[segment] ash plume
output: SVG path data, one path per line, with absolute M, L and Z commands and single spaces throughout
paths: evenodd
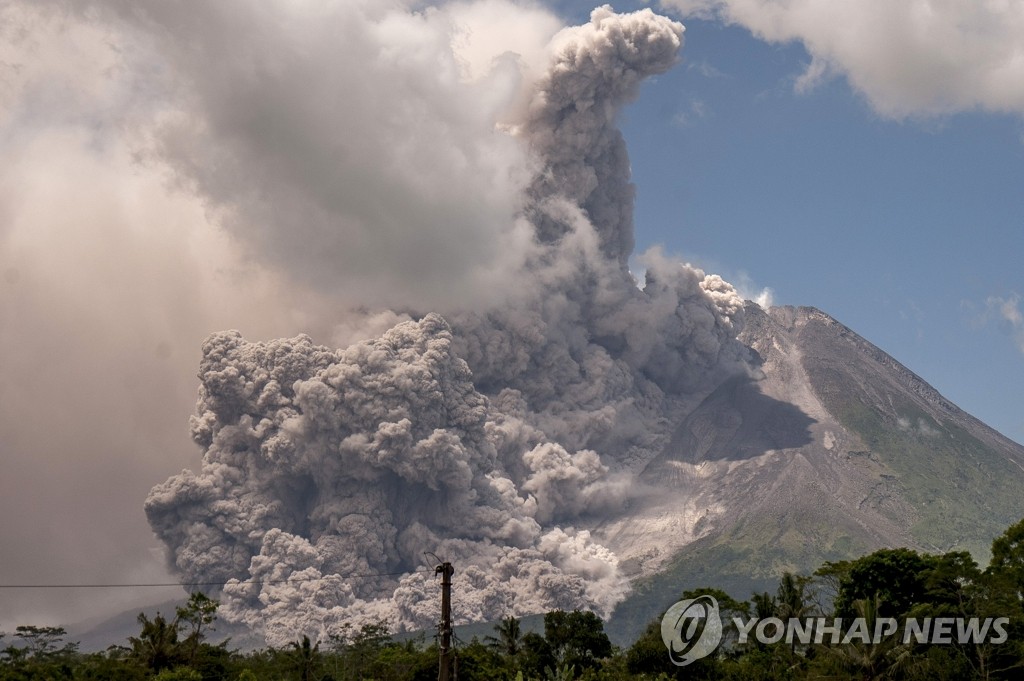
M 607 616 L 626 589 L 615 555 L 596 541 L 586 527 L 621 510 L 640 489 L 632 475 L 667 437 L 667 415 L 741 366 L 742 299 L 727 282 L 653 251 L 643 255 L 645 282 L 640 289 L 626 265 L 633 248 L 633 191 L 624 141 L 615 123 L 618 110 L 636 96 L 639 82 L 675 63 L 684 27 L 648 10 L 621 15 L 604 6 L 594 11 L 589 24 L 561 31 L 550 40 L 548 66 L 536 74 L 522 64 L 518 93 L 491 123 L 509 162 L 512 176 L 526 168 L 533 174 L 515 185 L 517 213 L 508 222 L 530 230 L 507 275 L 503 300 L 441 305 L 443 316 L 413 300 L 399 309 L 367 312 L 365 329 L 376 328 L 382 319 L 398 322 L 383 334 L 334 350 L 304 337 L 249 343 L 236 332 L 214 333 L 203 346 L 198 406 L 191 424 L 193 440 L 205 451 L 199 472 L 184 471 L 152 489 L 145 513 L 185 583 L 224 581 L 224 616 L 248 623 L 277 645 L 304 633 L 323 638 L 349 625 L 386 618 L 397 628 L 426 628 L 436 622 L 436 587 L 421 555 L 428 549 L 458 564 L 456 616 L 464 620 L 587 607 Z M 295 237 L 300 251 L 322 238 L 328 219 Z M 509 232 L 483 224 L 478 234 L 503 239 Z M 359 321 L 348 321 L 348 335 L 359 336 Z M 288 231 L 264 236 L 272 245 Z

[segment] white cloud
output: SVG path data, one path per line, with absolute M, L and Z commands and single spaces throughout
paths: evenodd
M 714 79 L 727 78 L 728 76 L 706 60 L 692 60 L 687 62 L 687 70 L 696 72 L 703 77 L 709 79 Z
M 987 312 L 986 318 L 995 316 L 1000 324 L 1012 337 L 1019 350 L 1024 354 L 1024 314 L 1020 308 L 1021 298 L 1016 292 L 1012 292 L 1006 297 L 993 296 L 988 298 L 986 302 Z
M 795 80 L 798 91 L 805 91 L 830 74 L 843 75 L 881 115 L 894 118 L 939 115 L 976 109 L 1024 115 L 1024 4 L 1002 0 L 922 0 L 915 2 L 894 2 L 890 0 L 859 0 L 855 2 L 835 2 L 831 0 L 661 0 L 662 6 L 692 17 L 713 18 L 745 27 L 762 40 L 777 43 L 800 41 L 812 57 L 806 72 Z
M 1024 319 L 1019 308 L 1020 296 L 1014 293 L 1008 299 L 989 299 L 998 302 L 998 307 L 999 313 L 1003 319 L 1010 323 L 1015 329 L 1024 325 Z
M 542 51 L 559 25 L 550 13 L 497 0 L 412 10 L 402 1 L 335 0 L 315 9 L 282 0 L 260 3 L 258 11 L 246 2 L 228 1 L 185 6 L 172 3 L 127 3 L 110 0 L 69 6 L 67 24 L 105 33 L 117 52 L 132 47 L 114 74 L 92 59 L 91 69 L 133 95 L 131 106 L 149 110 L 141 129 L 150 144 L 134 149 L 173 172 L 180 187 L 202 200 L 218 224 L 228 231 L 252 258 L 339 300 L 366 305 L 444 310 L 499 301 L 530 251 L 530 234 L 520 218 L 522 189 L 532 172 L 523 144 L 496 129 L 521 98 L 524 74 L 549 54 Z M 114 106 L 115 115 L 124 116 L 124 103 Z M 498 37 L 494 25 L 511 29 Z
M 744 271 L 740 271 L 733 279 L 733 283 L 742 299 L 752 301 L 762 308 L 767 309 L 773 305 L 774 293 L 773 289 L 769 287 L 758 287 L 748 273 Z
M 453 49 L 464 78 L 474 81 L 482 79 L 502 64 L 502 60 L 513 59 L 532 74 L 545 70 L 549 54 L 549 39 L 562 28 L 560 21 L 548 11 L 527 3 L 514 4 L 506 0 L 481 0 L 477 2 L 459 2 L 446 5 L 445 10 L 454 23 Z
M 672 119 L 673 125 L 680 127 L 687 127 L 695 124 L 711 115 L 711 112 L 705 100 L 697 98 L 691 98 L 686 107 L 675 113 Z
M 825 81 L 830 74 L 829 65 L 827 61 L 817 58 L 813 58 L 811 62 L 803 73 L 797 77 L 794 83 L 794 90 L 798 93 L 803 94 L 809 92 Z

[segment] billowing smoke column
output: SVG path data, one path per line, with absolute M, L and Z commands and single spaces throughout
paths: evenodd
M 626 268 L 633 242 L 628 158 L 614 118 L 645 77 L 671 67 L 681 43 L 682 26 L 647 10 L 623 16 L 601 7 L 586 26 L 564 30 L 554 39 L 550 69 L 533 83 L 528 105 L 509 133 L 527 147 L 537 172 L 523 190 L 523 214 L 534 229 L 534 244 L 518 276 L 519 289 L 509 305 L 445 314 L 419 313 L 375 338 L 338 350 L 316 345 L 307 337 L 250 344 L 234 332 L 214 334 L 204 344 L 198 410 L 192 422 L 193 439 L 206 451 L 199 473 L 185 472 L 152 489 L 145 512 L 186 583 L 230 581 L 223 591 L 224 615 L 262 630 L 273 645 L 305 633 L 322 638 L 345 627 L 386 618 L 397 628 L 429 627 L 437 620 L 436 586 L 422 556 L 427 550 L 458 564 L 457 616 L 463 620 L 586 607 L 606 615 L 625 592 L 616 557 L 581 528 L 618 511 L 637 490 L 630 477 L 666 436 L 666 416 L 740 364 L 741 299 L 727 282 L 651 252 L 645 256 L 646 282 L 641 291 Z
M 666 396 L 697 391 L 737 359 L 738 346 L 730 341 L 742 326 L 742 302 L 733 287 L 719 278 L 662 257 L 657 251 L 645 254 L 646 284 L 640 292 L 626 265 L 633 248 L 633 188 L 624 141 L 614 122 L 619 108 L 633 98 L 642 79 L 672 66 L 681 43 L 682 26 L 647 11 L 615 16 L 608 7 L 595 10 L 590 25 L 566 30 L 555 38 L 555 57 L 547 74 L 539 81 L 522 131 L 542 167 L 527 190 L 527 210 L 543 248 L 522 272 L 522 288 L 533 295 L 522 305 L 491 310 L 483 314 L 455 315 L 458 353 L 469 361 L 477 387 L 492 395 L 511 388 L 538 416 L 535 422 L 549 436 L 572 448 L 592 445 L 604 453 L 622 454 L 638 433 L 650 433 Z

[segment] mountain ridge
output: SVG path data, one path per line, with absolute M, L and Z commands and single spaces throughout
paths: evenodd
M 828 325 L 836 325 L 841 329 L 840 336 L 848 339 L 874 360 L 889 366 L 898 376 L 903 378 L 911 389 L 936 406 L 945 410 L 959 418 L 963 418 L 981 427 L 1003 443 L 1020 448 L 1024 452 L 1024 446 L 984 423 L 952 402 L 920 376 L 880 348 L 831 316 L 817 308 L 809 306 L 794 307 L 784 306 L 770 310 L 792 310 L 802 311 Z
M 1024 515 L 1024 448 L 963 411 L 908 368 L 840 322 L 814 307 L 777 307 L 766 310 L 748 302 L 742 341 L 750 350 L 754 373 L 726 380 L 681 420 L 670 442 L 640 475 L 651 491 L 631 518 L 602 524 L 599 534 L 633 572 L 634 588 L 609 621 L 609 631 L 617 641 L 628 641 L 688 588 L 721 587 L 746 600 L 752 591 L 773 588 L 783 570 L 808 573 L 825 561 L 850 558 L 879 548 L 901 546 L 932 552 L 967 550 L 984 561 L 992 538 Z

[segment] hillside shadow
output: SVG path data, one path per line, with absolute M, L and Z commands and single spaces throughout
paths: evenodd
M 679 424 L 662 453 L 648 464 L 644 475 L 655 474 L 660 464 L 669 461 L 696 463 L 703 461 L 733 461 L 751 459 L 772 450 L 795 449 L 811 443 L 813 439 L 809 427 L 816 421 L 795 405 L 765 395 L 756 380 L 748 376 L 736 376 L 725 381 Z

